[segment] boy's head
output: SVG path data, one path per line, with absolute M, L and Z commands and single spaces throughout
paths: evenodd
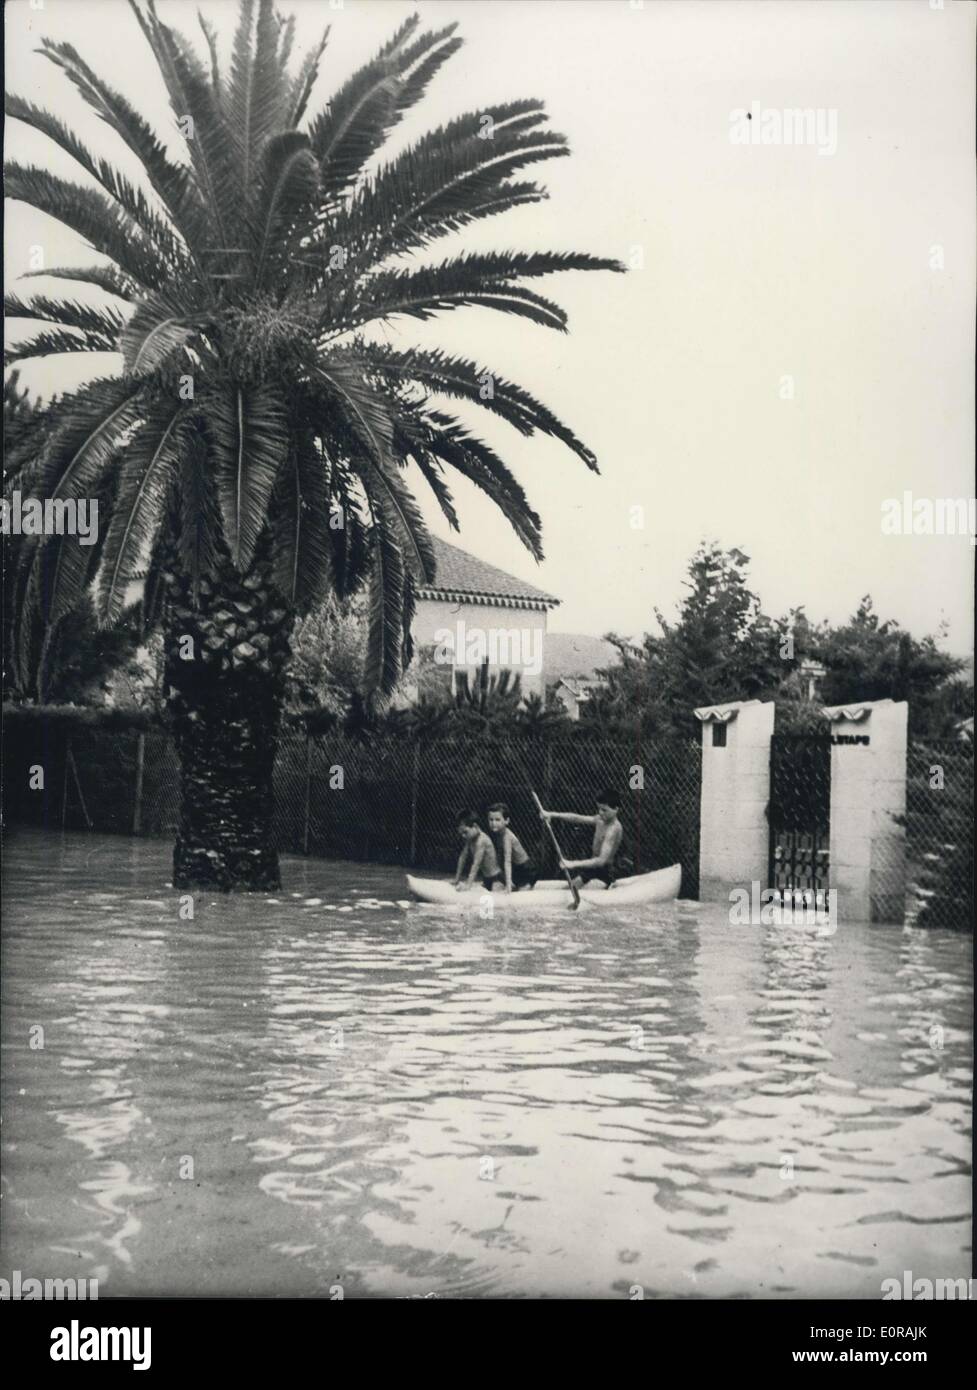
M 487 807 L 487 816 L 489 829 L 494 832 L 499 832 L 507 826 L 510 818 L 510 812 L 508 807 L 505 803 L 499 802 Z
M 597 797 L 597 816 L 604 821 L 611 821 L 617 816 L 620 806 L 620 796 L 613 789 L 605 788 Z
M 477 814 L 472 810 L 466 810 L 458 818 L 458 832 L 462 839 L 469 840 L 476 838 L 481 832 Z

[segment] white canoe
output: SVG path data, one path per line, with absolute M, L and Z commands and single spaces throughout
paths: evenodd
M 681 884 L 681 865 L 676 864 L 656 871 L 618 880 L 611 890 L 601 884 L 582 888 L 580 896 L 583 903 L 600 907 L 617 908 L 644 903 L 671 900 L 678 896 Z M 572 900 L 565 880 L 539 880 L 534 888 L 508 894 L 497 889 L 491 895 L 493 909 L 520 910 L 534 910 L 543 907 L 569 907 Z M 459 892 L 450 881 L 417 877 L 407 874 L 408 889 L 422 902 L 461 906 L 479 906 L 487 892 L 481 885 Z

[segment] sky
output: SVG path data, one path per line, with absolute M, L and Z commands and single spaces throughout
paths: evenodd
M 432 323 L 398 322 L 393 339 L 461 353 L 530 389 L 598 455 L 599 477 L 553 440 L 524 438 L 482 411 L 470 417 L 512 466 L 543 519 L 546 560 L 538 567 L 487 501 L 459 479 L 460 536 L 451 532 L 417 480 L 422 507 L 435 533 L 561 597 L 551 629 L 636 636 L 656 628 L 654 609 L 673 615 L 689 558 L 702 539 L 748 553 L 753 586 L 771 615 L 803 604 L 810 618 L 842 622 L 870 592 L 877 611 L 919 635 L 943 629 L 942 645 L 960 654 L 972 651 L 974 547 L 965 536 L 884 534 L 881 517 L 887 499 L 973 497 L 975 233 L 973 131 L 975 4 L 935 0 L 709 1 L 637 0 L 282 0 L 279 9 L 296 14 L 299 47 L 332 25 L 312 111 L 414 11 L 433 26 L 457 21 L 464 43 L 389 142 L 388 155 L 447 119 L 519 97 L 541 97 L 573 156 L 535 167 L 551 198 L 437 242 L 433 260 L 468 249 L 573 249 L 624 260 L 628 274 L 565 274 L 536 284 L 569 312 L 568 336 L 484 308 L 459 310 Z M 128 157 L 57 70 L 34 51 L 41 37 L 69 41 L 179 148 L 161 80 L 125 0 L 11 0 L 5 11 L 7 87 L 57 111 L 93 149 L 132 172 Z M 41 213 L 8 201 L 5 273 L 8 290 L 41 244 L 47 264 L 85 264 L 92 253 Z M 6 127 L 7 156 L 87 179 L 42 137 L 13 120 Z M 733 143 L 740 129 L 772 132 L 785 109 L 820 112 L 811 143 Z M 25 365 L 21 380 L 45 397 L 78 381 L 79 359 L 62 357 Z M 231 0 L 206 0 L 199 7 L 228 43 L 237 9 Z M 195 3 L 159 0 L 160 16 L 198 36 Z M 56 282 L 36 278 L 17 289 L 51 290 Z

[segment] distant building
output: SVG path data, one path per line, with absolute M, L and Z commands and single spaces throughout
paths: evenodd
M 596 692 L 604 688 L 604 683 L 597 680 L 584 680 L 577 678 L 567 677 L 562 679 L 551 688 L 554 698 L 563 705 L 570 718 L 575 721 L 580 719 L 583 708 Z
M 415 649 L 417 680 L 404 693 L 415 700 L 419 692 L 440 688 L 453 691 L 462 672 L 472 681 L 485 666 L 490 676 L 498 676 L 506 670 L 519 675 L 523 695 L 544 695 L 547 652 L 547 615 L 561 600 L 449 543 L 434 538 L 437 567 L 436 583 L 419 589 L 412 634 Z

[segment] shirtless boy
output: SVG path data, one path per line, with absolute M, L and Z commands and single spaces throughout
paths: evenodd
M 546 820 L 561 820 L 576 824 L 595 826 L 592 848 L 592 857 L 579 860 L 560 860 L 560 868 L 576 873 L 574 882 L 578 888 L 585 882 L 599 880 L 612 889 L 615 877 L 615 863 L 623 837 L 623 827 L 619 819 L 620 798 L 612 789 L 606 789 L 598 796 L 596 815 L 583 815 L 566 812 L 543 811 Z
M 484 887 L 490 891 L 501 881 L 502 875 L 492 840 L 479 824 L 477 815 L 472 811 L 466 811 L 459 817 L 458 830 L 463 842 L 453 882 L 458 892 L 466 891 L 474 886 L 476 879 L 480 879 Z M 463 877 L 465 866 L 470 859 L 467 877 Z
M 506 892 L 533 888 L 537 875 L 529 855 L 519 838 L 510 827 L 510 811 L 505 803 L 499 802 L 490 806 L 487 810 L 488 832 L 496 851 L 497 860 L 502 871 L 502 883 Z

